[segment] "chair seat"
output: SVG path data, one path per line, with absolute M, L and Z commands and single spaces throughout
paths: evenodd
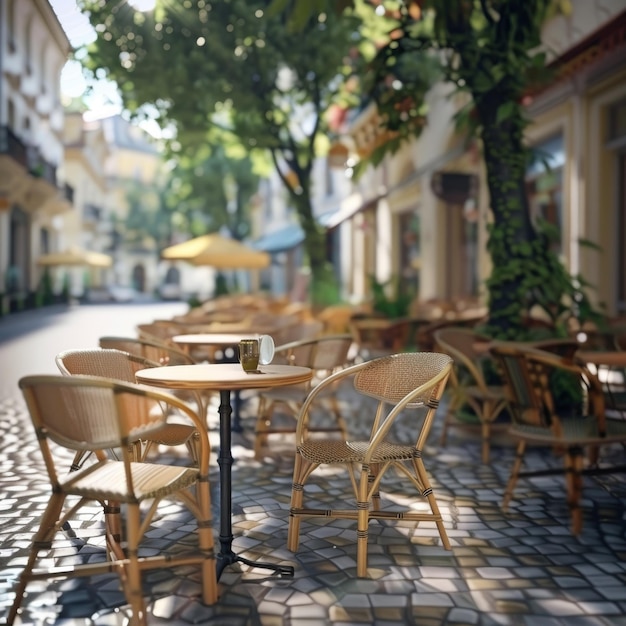
M 488 386 L 483 389 L 477 386 L 466 386 L 462 389 L 467 395 L 484 401 L 485 400 L 499 401 L 505 399 L 505 394 L 503 386 Z
M 606 419 L 606 436 L 600 436 L 597 419 L 593 416 L 579 419 L 565 419 L 561 421 L 562 436 L 556 436 L 549 428 L 537 426 L 517 424 L 511 427 L 509 433 L 537 443 L 544 443 L 548 445 L 561 444 L 591 445 L 595 444 L 599 445 L 608 443 L 612 441 L 623 441 L 626 434 L 626 421 Z
M 325 439 L 306 440 L 298 449 L 299 453 L 310 462 L 327 464 L 334 463 L 362 462 L 371 445 L 368 441 L 345 441 Z M 402 445 L 384 441 L 378 446 L 372 457 L 371 461 L 377 463 L 395 460 L 408 460 L 412 459 L 416 451 L 414 446 Z
M 151 441 L 158 444 L 169 446 L 174 446 L 186 444 L 197 431 L 194 427 L 190 425 L 173 423 L 169 422 L 160 431 L 151 436 Z
M 144 462 L 131 462 L 131 474 L 134 486 L 134 497 L 128 492 L 124 463 L 120 461 L 106 460 L 100 463 L 92 465 L 70 474 L 64 484 L 64 490 L 71 494 L 98 500 L 110 500 L 124 502 L 137 500 L 141 501 L 157 497 L 161 498 L 195 484 L 198 478 L 198 472 L 197 468 L 158 465 Z

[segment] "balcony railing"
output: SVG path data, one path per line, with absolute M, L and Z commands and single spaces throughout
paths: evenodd
M 4 126 L 0 126 L 0 154 L 8 155 L 25 168 L 28 167 L 27 147 L 13 132 L 8 126 L 2 125 Z
M 38 148 L 30 145 L 27 150 L 28 164 L 28 169 L 32 176 L 41 178 L 56 187 L 57 185 L 56 166 L 44 160 Z

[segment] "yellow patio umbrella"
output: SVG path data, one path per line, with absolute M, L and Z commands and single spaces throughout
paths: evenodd
M 113 260 L 111 256 L 101 253 L 87 250 L 77 247 L 71 247 L 63 251 L 56 252 L 45 254 L 39 257 L 37 261 L 39 265 L 48 267 L 57 266 L 87 266 L 99 268 L 105 268 L 109 267 L 113 264 Z
M 271 260 L 268 253 L 253 249 L 234 239 L 224 237 L 217 233 L 213 233 L 191 239 L 164 249 L 161 254 L 162 259 L 169 260 L 183 260 L 198 266 L 205 265 L 220 269 L 261 269 L 267 267 Z

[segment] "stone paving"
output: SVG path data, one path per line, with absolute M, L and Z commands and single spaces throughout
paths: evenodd
M 626 477 L 617 474 L 585 478 L 583 495 L 584 527 L 580 537 L 571 536 L 562 475 L 520 481 L 509 511 L 503 514 L 499 505 L 514 453 L 506 437 L 495 440 L 490 465 L 481 465 L 478 438 L 469 431 L 453 430 L 445 447 L 438 446 L 438 427 L 432 431 L 425 457 L 453 547 L 450 552 L 442 548 L 434 524 L 372 523 L 370 527 L 369 579 L 356 578 L 356 533 L 351 521 L 320 519 L 302 522 L 301 545 L 296 555 L 286 549 L 292 460 L 287 437 L 273 442 L 271 456 L 258 463 L 251 454 L 251 433 L 256 402 L 252 396 L 244 403 L 244 434 L 234 436 L 233 499 L 235 551 L 247 557 L 294 564 L 295 576 L 292 580 L 238 565 L 227 567 L 220 581 L 220 601 L 211 608 L 200 603 L 196 569 L 190 567 L 149 573 L 144 579 L 150 624 L 207 624 L 219 626 L 332 626 L 471 625 L 595 626 L 626 623 Z M 6 619 L 15 580 L 26 559 L 28 546 L 48 492 L 34 437 L 21 398 L 14 395 L 0 402 L 0 565 L 0 619 Z M 116 575 L 30 584 L 21 624 L 99 625 L 108 626 L 127 624 L 128 615 Z M 102 557 L 100 508 L 92 507 L 72 527 L 76 537 L 60 536 L 44 564 L 74 562 Z M 181 508 L 172 503 L 156 521 L 144 544 L 147 551 L 194 544 L 194 522 Z M 327 472 L 311 482 L 324 500 L 348 501 L 350 496 L 346 474 Z M 404 503 L 411 501 L 411 490 L 399 479 L 385 483 L 382 501 Z M 366 408 L 346 389 L 342 395 L 345 412 L 354 424 Z M 560 460 L 546 450 L 527 455 L 533 467 L 558 466 Z M 213 517 L 218 520 L 217 466 L 214 462 Z M 213 409 L 210 421 L 212 443 L 217 453 L 216 415 Z M 607 452 L 616 458 L 625 455 L 621 446 Z

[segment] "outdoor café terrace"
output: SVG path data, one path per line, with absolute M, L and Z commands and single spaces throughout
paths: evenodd
M 550 441 L 542 446 L 528 444 L 522 469 L 540 473 L 532 477 L 521 475 L 505 509 L 503 500 L 519 448 L 519 435 L 511 426 L 511 404 L 491 417 L 486 457 L 483 405 L 467 405 L 468 377 L 459 375 L 462 356 L 451 355 L 454 366 L 421 453 L 451 548 L 446 550 L 436 520 L 376 519 L 369 522 L 366 576 L 359 576 L 356 520 L 328 515 L 302 518 L 297 551 L 288 550 L 288 531 L 294 479 L 295 419 L 288 406 L 276 406 L 271 417 L 272 429 L 258 446 L 260 404 L 268 390 L 242 387 L 232 395 L 232 550 L 248 562 L 231 562 L 220 571 L 217 602 L 202 602 L 202 579 L 197 565 L 148 570 L 141 576 L 148 624 L 297 625 L 574 624 L 626 624 L 626 478 L 617 468 L 624 464 L 624 439 L 610 440 L 594 458 L 595 447 L 579 441 L 585 466 L 615 469 L 582 475 L 578 502 L 568 484 L 572 471 L 563 472 L 567 446 Z M 136 337 L 165 370 L 183 355 L 197 363 L 236 358 L 231 346 L 176 340 L 180 336 L 261 332 L 272 335 L 276 345 L 273 368 L 284 358 L 299 367 L 296 350 L 280 347 L 302 341 L 295 333 L 308 329 L 314 342 L 325 336 L 350 335 L 351 350 L 340 370 L 398 350 L 398 344 L 360 345 L 354 326 L 333 327 L 301 305 L 266 303 L 261 310 L 245 309 L 239 302 L 237 319 L 226 313 L 233 308 L 211 306 L 137 327 Z M 0 442 L 0 553 L 2 561 L 0 612 L 6 619 L 34 532 L 51 493 L 25 402 L 16 394 L 0 401 L 3 436 Z M 115 571 L 86 578 L 31 581 L 16 624 L 127 624 L 133 616 Z M 106 552 L 102 506 L 97 501 L 86 506 L 43 553 L 43 568 L 101 562 Z M 197 547 L 197 525 L 193 515 L 175 501 L 160 506 L 141 543 L 140 554 L 179 553 Z M 225 396 L 215 391 L 187 396 L 181 389 L 178 399 L 204 411 L 210 449 L 209 472 L 215 551 L 221 550 L 218 535 L 223 519 L 220 447 L 224 436 L 219 408 Z M 325 464 L 306 482 L 305 493 L 332 511 L 356 506 L 354 495 L 344 469 Z M 376 408 L 376 399 L 356 392 L 351 379 L 342 381 L 335 391 L 339 410 L 352 440 L 369 437 L 368 417 Z M 387 473 L 380 485 L 380 510 L 428 511 L 428 504 L 405 478 Z M 610 349 L 587 343 L 576 348 L 600 383 L 615 379 L 623 348 L 618 342 Z M 191 463 L 189 446 L 153 446 L 146 460 L 181 467 Z M 415 440 L 415 419 L 397 420 L 389 437 L 396 441 Z M 609 353 L 618 367 L 591 363 L 591 354 Z M 416 339 L 426 326 L 412 324 L 412 344 L 399 351 L 420 351 Z M 481 341 L 472 341 L 476 361 L 492 357 Z M 474 332 L 469 315 L 445 326 Z M 427 337 L 435 351 L 448 353 L 437 341 L 439 326 Z M 293 576 L 261 566 L 254 563 L 293 567 Z M 619 422 L 623 417 L 615 403 L 606 416 Z M 330 419 L 331 410 L 316 408 L 321 420 Z M 297 321 L 292 326 L 276 320 L 283 314 Z M 615 401 L 622 380 L 609 389 Z M 80 306 L 86 316 L 91 305 Z M 570 358 L 557 353 L 558 362 Z

